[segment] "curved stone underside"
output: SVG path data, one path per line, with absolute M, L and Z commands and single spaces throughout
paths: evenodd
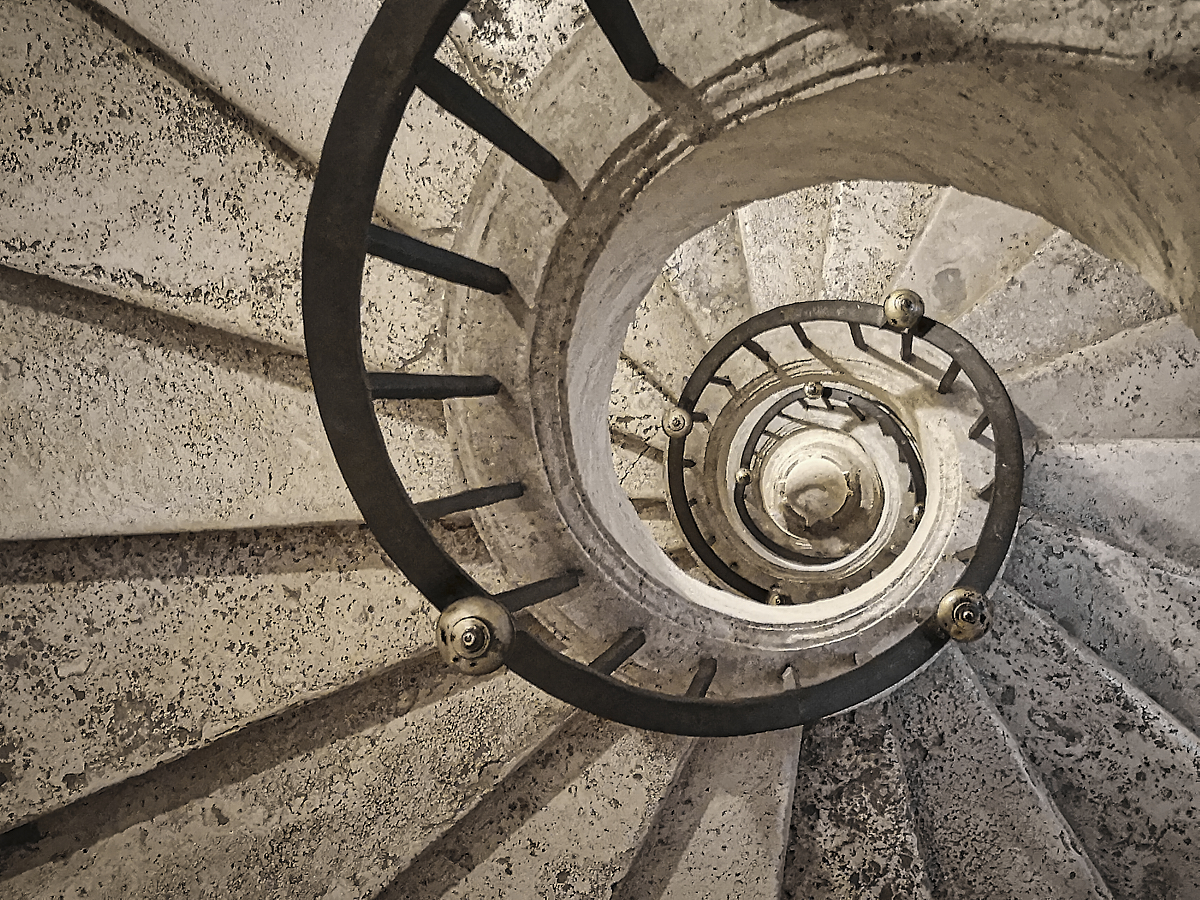
M 298 300 L 301 230 L 321 141 L 352 53 L 378 5 L 364 0 L 324 11 L 305 3 L 15 0 L 1 7 L 0 400 L 9 441 L 0 453 L 0 895 L 122 897 L 1040 897 L 1191 898 L 1199 893 L 1200 550 L 1196 292 L 1200 24 L 1193 4 L 1112 4 L 1088 10 L 953 2 L 863 9 L 832 3 L 635 2 L 672 79 L 640 88 L 622 74 L 582 4 L 542 0 L 471 6 L 438 53 L 556 152 L 585 192 L 627 134 L 666 110 L 675 131 L 658 146 L 666 164 L 612 230 L 610 344 L 586 395 L 614 510 L 669 562 L 702 579 L 671 520 L 662 481 L 662 410 L 707 349 L 736 322 L 788 301 L 825 298 L 877 301 L 892 287 L 912 287 L 995 365 L 1018 406 L 1027 455 L 1026 507 L 995 602 L 994 633 L 961 651 L 954 647 L 885 699 L 803 730 L 700 741 L 636 731 L 572 711 L 504 671 L 476 680 L 448 672 L 434 653 L 431 610 L 362 527 L 326 446 L 303 359 Z M 572 201 L 515 172 L 482 140 L 419 95 L 397 138 L 377 202 L 378 220 L 501 266 L 518 288 L 506 301 L 462 297 L 435 280 L 371 259 L 364 284 L 364 352 L 370 367 L 438 373 L 504 345 L 504 399 L 377 404 L 394 461 L 417 501 L 471 487 L 531 434 L 530 332 L 548 303 L 547 255 L 515 225 L 555 238 L 571 219 Z M 430 526 L 474 578 L 496 591 L 561 571 L 556 505 L 538 502 L 547 476 L 531 456 L 528 496 Z M 960 483 L 982 492 L 989 475 L 962 433 Z M 541 618 L 548 635 L 587 616 L 570 595 Z M 953 532 L 939 553 L 951 578 L 973 547 Z M 805 675 L 796 664 L 755 676 L 784 687 Z M 749 356 L 739 379 L 762 374 Z

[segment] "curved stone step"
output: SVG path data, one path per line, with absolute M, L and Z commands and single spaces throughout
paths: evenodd
M 1176 314 L 1120 333 L 1099 343 L 1065 355 L 1033 370 L 1012 372 L 1005 383 L 1022 419 L 1023 437 L 1027 445 L 1054 441 L 1105 442 L 1136 438 L 1183 438 L 1200 436 L 1200 407 L 1195 403 L 1190 374 L 1200 362 L 1200 338 Z
M 5 296 L 0 308 L 5 380 L 0 405 L 12 439 L 0 453 L 0 467 L 9 486 L 0 505 L 0 540 L 106 534 L 172 532 L 354 521 L 360 517 L 329 451 L 303 359 L 270 348 L 21 273 L 0 269 Z M 379 405 L 380 423 L 398 470 L 406 476 L 417 500 L 462 490 L 439 403 L 388 401 Z
M 1194 732 L 1200 729 L 1200 586 L 1200 575 L 1184 576 L 1168 572 L 1147 560 L 1080 533 L 1031 518 L 1020 527 L 1004 574 L 1005 581 L 1125 677 L 1144 691 Z
M 968 647 L 969 660 L 1019 741 L 1031 765 L 1036 769 L 1117 897 L 1188 897 L 1200 894 L 1200 820 L 1200 742 L 1162 709 L 1014 593 L 1002 588 L 995 593 L 996 624 L 990 637 Z
M 300 314 L 301 243 L 313 172 L 300 160 L 286 157 L 250 123 L 186 78 L 176 80 L 151 50 L 125 44 L 72 5 L 31 0 L 6 4 L 0 12 L 0 80 L 11 84 L 17 96 L 0 108 L 0 129 L 10 149 L 4 164 L 12 176 L 0 182 L 0 262 L 301 353 L 304 347 Z M 364 332 L 367 361 L 396 368 L 424 358 L 442 359 L 442 285 L 381 260 L 367 260 L 364 287 Z
M 950 325 L 1024 266 L 1054 230 L 1053 226 L 1031 213 L 985 198 L 946 188 L 941 194 L 925 228 L 913 245 L 911 254 L 892 282 L 892 289 L 906 288 L 917 291 L 925 300 L 927 316 Z
M 1057 358 L 1105 340 L 1121 332 L 1172 314 L 1174 308 L 1128 267 L 1106 259 L 1061 231 L 1052 235 L 1015 274 L 979 300 L 977 304 L 952 324 L 978 348 L 999 374 L 1045 364 Z
M 783 900 L 836 900 L 843 897 L 932 899 L 915 825 L 909 789 L 896 738 L 875 704 L 817 723 L 806 730 L 797 776 L 782 894 Z
M 267 3 L 221 2 L 198 9 L 184 0 L 98 0 L 136 35 L 147 39 L 256 123 L 278 137 L 311 165 L 317 165 L 333 111 L 359 45 L 380 6 L 378 0 L 355 0 L 331 10 L 314 7 L 302 0 Z M 417 91 L 398 133 L 383 175 L 377 202 L 389 219 L 405 229 L 441 243 L 449 242 L 444 232 L 454 225 L 490 145 Z M 463 62 L 452 44 L 440 49 L 439 59 L 462 72 Z M 414 178 L 414 162 L 420 161 L 421 175 Z M 228 22 L 237 20 L 239 28 L 230 28 Z
M 737 217 L 742 233 L 742 244 L 747 263 L 750 294 L 756 313 L 789 303 L 820 299 L 825 293 L 824 264 L 833 200 L 838 190 L 837 184 L 825 184 L 752 203 L 738 210 Z
M 113 898 L 155 898 L 193 895 L 374 897 L 410 862 L 487 797 L 568 715 L 570 710 L 507 672 L 479 679 L 449 674 L 439 659 L 426 661 L 234 734 L 215 745 L 32 824 L 42 837 L 16 846 L 0 865 L 4 895 L 19 900 L 71 894 Z
M 362 526 L 341 526 L 0 544 L 0 589 L 5 617 L 0 639 L 5 701 L 0 711 L 0 831 L 204 746 L 224 734 L 313 697 L 319 697 L 428 651 L 434 637 L 432 609 L 402 576 Z M 440 532 L 466 566 L 491 589 L 498 581 L 478 537 Z
M 688 755 L 695 739 L 641 732 L 577 712 L 571 723 L 541 748 L 454 828 L 432 844 L 378 896 L 379 900 L 415 900 L 445 897 L 495 898 L 545 896 L 548 890 L 589 898 L 610 898 L 614 885 L 625 875 Z
M 683 900 L 702 896 L 711 900 L 778 900 L 780 893 L 801 732 L 800 728 L 739 738 L 701 740 L 695 746 L 677 783 L 663 805 L 630 870 L 613 892 L 614 900 Z
M 1145 440 L 1090 443 L 1059 442 L 1037 450 L 1027 462 L 1023 501 L 1042 518 L 1089 531 L 1102 540 L 1187 576 L 1200 568 L 1200 523 L 1195 512 L 1200 506 L 1200 483 L 1192 474 L 1200 470 L 1200 440 Z
M 908 774 L 922 853 L 934 896 L 1005 900 L 1016 898 L 1111 898 L 1082 847 L 1036 775 L 1027 765 L 1016 740 L 1005 726 L 957 648 L 951 647 L 923 673 L 892 695 L 885 706 Z

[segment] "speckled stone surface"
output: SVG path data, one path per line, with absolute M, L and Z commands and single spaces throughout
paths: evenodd
M 890 182 L 861 181 L 840 183 L 832 199 L 823 272 L 826 299 L 880 303 L 935 208 L 941 190 L 930 185 Z
M 750 280 L 750 293 L 757 312 L 789 303 L 820 299 L 824 290 L 823 270 L 832 201 L 837 189 L 836 185 L 822 185 L 756 202 L 740 209 L 737 214 L 742 233 L 742 242 Z
M 1200 405 L 1196 402 L 1191 373 L 1200 365 L 1200 338 L 1176 316 L 1170 316 L 1061 357 L 1005 383 L 1021 418 L 1023 439 L 1040 443 L 1048 440 L 1101 442 L 1133 438 L 1176 438 L 1200 436 Z
M 893 279 L 892 287 L 915 290 L 924 298 L 927 316 L 949 324 L 1001 285 L 1022 267 L 1053 231 L 1053 226 L 1033 214 L 987 199 L 947 188 L 940 193 L 926 226 L 913 244 L 908 258 Z
M 252 900 L 280 897 L 373 898 L 405 865 L 467 813 L 564 720 L 568 710 L 511 674 L 501 673 L 483 679 L 449 676 L 439 657 L 314 707 L 296 710 L 165 770 L 161 779 L 151 775 L 104 799 L 104 805 L 69 810 L 38 824 L 49 834 L 33 848 L 18 851 L 0 865 L 0 892 L 14 900 L 88 896 L 105 898 L 236 897 Z
M 0 446 L 0 470 L 9 487 L 0 498 L 0 539 L 19 539 L 114 533 L 145 533 L 356 520 L 360 517 L 330 453 L 302 358 L 63 286 L 0 268 L 0 420 L 11 439 Z M 439 404 L 380 404 L 380 423 L 393 448 L 393 460 L 420 500 L 461 489 Z
M 307 161 L 316 165 L 333 111 L 358 46 L 380 6 L 379 0 L 352 0 L 333 9 L 300 0 L 265 3 L 222 2 L 198 6 L 188 0 L 100 0 L 103 5 L 136 32 L 163 49 L 184 68 L 274 134 Z M 489 145 L 418 92 L 396 136 L 377 198 L 378 206 L 398 225 L 441 243 L 447 243 L 446 229 L 454 225 Z M 453 45 L 443 47 L 438 55 L 454 69 L 463 68 Z M 239 28 L 227 27 L 230 20 L 239 21 Z
M 614 900 L 687 900 L 701 896 L 713 900 L 775 900 L 779 898 L 797 756 L 800 748 L 800 728 L 740 738 L 715 738 L 698 742 L 678 783 L 664 804 L 629 874 L 613 893 Z
M 880 900 L 931 900 L 930 892 L 916 833 L 907 782 L 894 735 L 875 707 L 868 707 L 817 723 L 808 728 L 799 761 L 782 894 L 783 900 L 839 900 L 845 898 Z
M 419 900 L 442 897 L 500 898 L 514 897 L 599 900 L 610 896 L 612 887 L 627 871 L 691 747 L 692 739 L 637 731 L 580 713 L 480 806 L 430 848 L 380 896 L 379 900 Z
M 1020 270 L 953 323 L 953 327 L 970 340 L 1000 374 L 1048 363 L 1054 358 L 1104 340 L 1120 332 L 1172 314 L 1174 308 L 1127 267 L 1107 260 L 1061 231 L 1046 241 Z
M 1106 663 L 1143 690 L 1195 733 L 1200 729 L 1200 575 L 1186 576 L 1169 572 L 1150 561 L 1084 535 L 1031 519 L 1020 527 L 1004 576 L 1006 581 L 1038 608 L 1052 616 L 1064 630 L 1102 656 Z
M 175 80 L 152 51 L 127 46 L 71 4 L 32 0 L 5 4 L 0 13 L 0 82 L 10 87 L 14 98 L 0 107 L 0 132 L 8 136 L 8 149 L 0 161 L 0 246 L 6 264 L 300 352 L 304 347 L 300 314 L 301 246 L 312 172 L 279 156 L 275 147 L 246 121 L 187 80 Z M 370 260 L 365 271 L 364 334 L 368 361 L 393 368 L 442 353 L 440 285 L 388 263 Z
M 686 303 L 682 299 L 666 274 L 660 274 L 639 306 L 627 331 L 622 352 L 658 382 L 678 396 L 689 376 L 710 346 Z
M 1089 530 L 1102 539 L 1179 571 L 1200 568 L 1200 480 L 1189 476 L 1200 470 L 1200 442 L 1189 440 L 1134 440 L 1119 442 L 1085 443 L 1058 443 L 1038 450 L 1027 463 L 1023 498 L 1026 505 L 1038 511 L 1040 516 Z
M 1122 897 L 1159 897 L 1180 900 L 1200 895 L 1200 742 L 1153 702 L 1012 593 L 1000 591 L 995 603 L 997 623 L 991 639 L 971 645 L 967 656 L 1037 771 L 1115 894 Z
M 928 669 L 885 702 L 909 780 L 923 858 L 934 896 L 967 900 L 1042 900 L 1047 897 L 1107 900 L 1109 896 L 1085 852 L 1035 774 L 1026 766 L 1019 747 L 955 646 L 950 648 Z
M 36 812 L 60 805 L 205 744 L 220 735 L 306 698 L 318 696 L 428 648 L 434 635 L 429 605 L 393 566 L 364 528 L 353 526 L 0 544 L 0 676 L 5 698 L 0 713 L 0 832 Z M 486 584 L 490 561 L 478 541 L 441 534 Z

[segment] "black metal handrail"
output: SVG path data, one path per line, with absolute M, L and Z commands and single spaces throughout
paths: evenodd
M 506 116 L 502 121 L 431 64 L 434 54 L 466 0 L 385 0 L 356 55 L 330 125 L 314 187 L 304 237 L 303 315 L 310 369 L 321 417 L 340 470 L 367 524 L 393 561 L 436 608 L 444 610 L 459 598 L 489 595 L 432 537 L 419 506 L 412 501 L 390 459 L 374 406 L 375 400 L 415 391 L 427 399 L 495 393 L 488 375 L 453 376 L 423 384 L 366 372 L 362 351 L 360 310 L 363 268 L 368 252 L 458 283 L 499 294 L 508 290 L 509 280 L 500 269 L 371 225 L 374 203 L 390 147 L 415 88 L 458 105 L 456 112 L 468 124 L 482 116 L 497 146 L 545 175 L 558 174 L 541 145 L 514 134 Z M 527 631 L 518 630 L 507 663 L 511 670 L 558 698 L 599 715 L 641 728 L 693 735 L 743 735 L 802 724 L 865 701 L 920 668 L 948 639 L 932 620 L 856 670 L 821 684 L 755 697 L 726 700 L 704 697 L 721 662 L 700 657 L 687 694 L 677 695 L 632 686 L 612 674 L 646 639 L 637 622 L 615 643 L 611 653 L 588 665 L 556 651 Z M 663 71 L 627 0 L 588 0 L 598 22 L 633 78 L 650 81 Z M 579 577 L 570 573 L 495 596 L 518 609 L 575 588 Z M 937 325 L 922 337 L 953 352 L 971 378 L 987 364 L 955 343 L 959 337 Z M 978 553 L 962 582 L 987 586 L 998 567 L 987 553 Z M 998 538 L 1008 526 L 1008 507 L 995 503 L 987 525 Z M 483 491 L 442 505 L 459 511 L 467 501 L 496 502 L 497 493 Z M 997 468 L 997 493 L 1013 484 L 1012 470 Z M 1005 409 L 993 402 L 992 423 L 1006 423 Z M 860 321 L 877 324 L 865 310 Z

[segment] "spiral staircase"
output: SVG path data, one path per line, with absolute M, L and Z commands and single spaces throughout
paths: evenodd
M 1200 895 L 1200 487 L 1195 209 L 1200 208 L 1200 11 L 1191 3 L 1061 8 L 1053 3 L 651 2 L 604 2 L 358 3 L 14 0 L 0 9 L 3 152 L 3 506 L 0 734 L 0 897 L 383 897 L 1190 898 Z M 460 673 L 438 655 L 439 610 L 468 595 L 496 601 L 518 637 L 496 673 Z M 989 595 L 991 632 L 959 645 L 937 623 L 940 597 L 963 585 Z M 921 295 L 925 317 L 890 323 L 879 304 L 895 288 Z

